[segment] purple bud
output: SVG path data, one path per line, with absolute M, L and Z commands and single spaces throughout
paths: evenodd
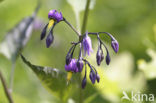
M 80 60 L 78 61 L 77 62 L 78 71 L 81 72 L 82 72 L 83 66 L 83 62 L 84 61 Z
M 86 52 L 89 56 L 91 51 L 92 52 L 93 52 L 91 39 L 90 38 L 88 35 L 88 33 L 87 31 L 85 36 L 86 37 L 84 37 L 82 42 L 84 51 L 84 55 L 86 55 Z
M 96 55 L 96 59 L 98 66 L 101 64 L 101 54 L 99 48 Z
M 68 64 L 70 63 L 72 58 L 70 54 L 68 53 L 66 57 L 66 65 L 70 65 Z
M 119 45 L 117 41 L 118 40 L 112 40 L 111 45 L 114 51 L 117 53 L 119 49 Z
M 52 31 L 50 31 L 50 32 L 46 39 L 46 45 L 48 49 L 53 42 L 54 38 L 54 37 L 52 33 Z
M 106 60 L 106 64 L 109 65 L 110 61 L 110 59 L 109 52 L 107 52 Z
M 46 31 L 48 24 L 43 28 L 40 39 L 43 40 L 44 39 L 46 35 Z
M 99 84 L 100 78 L 100 77 L 97 73 L 96 75 L 96 79 Z
M 103 51 L 101 51 L 101 63 L 103 61 L 104 57 Z
M 96 75 L 94 71 L 92 70 L 91 69 L 90 75 L 90 79 L 93 84 L 94 84 L 96 79 Z
M 86 82 L 86 76 L 85 76 L 82 81 L 82 88 L 84 89 L 86 85 L 87 80 Z
M 78 72 L 78 69 L 76 63 L 76 59 L 71 59 L 71 62 L 67 65 L 65 65 L 65 70 L 67 71 Z

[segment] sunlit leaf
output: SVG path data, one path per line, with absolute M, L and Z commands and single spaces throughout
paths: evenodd
M 27 17 L 22 20 L 14 27 L 6 34 L 5 38 L 0 45 L 0 53 L 4 54 L 7 58 L 13 61 L 15 61 L 18 55 L 19 51 L 23 49 L 24 45 L 25 46 L 29 39 L 32 33 L 33 25 L 34 20 L 39 9 L 39 4 L 38 6 L 34 12 L 32 16 Z
M 153 50 L 153 49 L 148 49 L 147 52 L 147 54 L 151 57 L 151 61 L 147 62 L 143 59 L 138 60 L 138 66 L 139 70 L 143 71 L 147 79 L 152 79 L 156 78 L 156 51 Z
M 21 55 L 21 57 L 24 63 L 30 67 L 35 73 L 39 79 L 40 79 L 42 83 L 54 96 L 58 97 L 63 100 L 64 102 L 65 98 L 67 98 L 69 93 L 67 93 L 67 91 L 70 92 L 67 90 L 71 90 L 69 88 L 71 87 L 67 85 L 66 78 L 66 73 L 63 72 L 58 69 L 54 68 L 46 67 L 39 66 L 31 64 L 29 61 L 27 61 L 25 57 Z

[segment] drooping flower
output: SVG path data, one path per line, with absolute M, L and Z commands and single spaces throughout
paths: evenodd
M 103 49 L 102 51 L 102 46 L 100 45 L 102 45 L 100 41 L 99 42 L 98 49 L 96 55 L 96 61 L 98 66 L 100 66 L 100 65 L 104 58 Z
M 48 14 L 49 21 L 48 25 L 47 23 L 46 25 L 42 31 L 41 35 L 40 39 L 41 38 L 42 41 L 46 36 L 46 32 L 48 28 L 50 30 L 49 34 L 46 39 L 46 45 L 48 49 L 53 42 L 54 38 L 53 34 L 53 30 L 56 24 L 63 20 L 63 17 L 61 11 L 60 13 L 56 10 L 50 10 Z
M 91 51 L 92 52 L 93 52 L 91 39 L 90 38 L 88 35 L 88 32 L 86 32 L 85 37 L 84 37 L 82 42 L 84 51 L 84 55 L 86 55 L 86 52 L 89 56 Z
M 106 64 L 109 65 L 111 58 L 110 60 L 109 52 L 107 52 L 106 60 Z
M 55 21 L 59 22 L 64 19 L 63 18 L 61 11 L 60 13 L 56 10 L 50 10 L 48 14 L 48 18 L 50 19 L 54 19 Z
M 100 77 L 97 73 L 96 75 L 96 79 L 99 84 L 100 81 Z
M 81 72 L 83 68 L 83 61 L 82 60 L 78 60 L 77 63 L 78 71 Z
M 102 49 L 98 49 L 97 53 L 96 54 L 96 59 L 98 66 L 100 65 L 104 58 L 103 51 Z
M 117 41 L 118 40 L 112 40 L 111 45 L 114 51 L 117 53 L 119 49 L 119 45 Z
M 95 84 L 96 76 L 95 72 L 92 70 L 90 72 L 90 79 L 93 84 Z
M 50 32 L 46 39 L 46 45 L 48 49 L 53 42 L 54 38 L 54 37 L 52 33 L 53 33 L 51 30 Z
M 102 64 L 101 63 L 101 56 L 99 48 L 96 54 L 96 60 L 98 65 Z
M 86 75 L 85 75 L 82 81 L 82 85 L 81 83 L 83 90 L 85 87 L 87 82 L 86 77 Z
M 42 41 L 44 39 L 46 35 L 46 31 L 48 24 L 43 28 L 40 38 Z
M 70 63 L 67 65 L 65 65 L 65 70 L 68 71 L 74 72 L 78 72 L 77 61 L 76 59 L 72 59 Z
M 68 64 L 70 63 L 72 59 L 72 55 L 68 53 L 66 56 L 66 65 L 70 65 Z

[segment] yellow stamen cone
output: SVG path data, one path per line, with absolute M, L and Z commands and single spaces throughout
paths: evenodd
M 68 72 L 67 75 L 67 82 L 71 80 L 72 76 L 72 72 Z
M 48 29 L 52 27 L 54 23 L 54 20 L 52 19 L 51 18 L 48 25 Z

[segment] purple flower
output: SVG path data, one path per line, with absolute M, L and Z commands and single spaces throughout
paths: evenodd
M 90 38 L 88 35 L 88 33 L 87 31 L 85 36 L 86 37 L 84 37 L 82 42 L 84 51 L 84 55 L 86 55 L 86 52 L 89 56 L 91 51 L 92 52 L 93 52 L 91 39 Z
M 97 73 L 96 75 L 96 79 L 99 84 L 100 78 L 100 77 Z
M 96 79 L 96 75 L 94 71 L 92 70 L 91 69 L 90 75 L 90 79 L 93 84 L 94 84 Z
M 44 39 L 46 35 L 46 31 L 48 24 L 47 24 L 42 31 L 40 38 L 42 41 Z
M 82 81 L 82 88 L 84 89 L 86 85 L 86 81 L 87 83 L 86 79 L 86 75 L 85 75 Z
M 112 40 L 111 45 L 114 51 L 117 53 L 119 49 L 119 45 L 117 41 L 118 40 Z
M 83 62 L 84 61 L 81 60 L 77 61 L 77 63 L 78 71 L 81 72 L 83 68 Z
M 67 65 L 65 65 L 65 70 L 67 71 L 78 72 L 77 61 L 76 59 L 72 59 L 70 63 Z
M 72 59 L 72 56 L 69 52 L 66 57 L 66 65 L 70 65 L 68 64 L 70 63 Z
M 61 11 L 60 13 L 56 10 L 50 10 L 48 14 L 48 18 L 51 19 L 53 19 L 57 21 L 58 22 L 59 22 L 64 19 L 63 18 Z
M 96 56 L 96 61 L 98 65 L 99 67 L 104 58 L 103 51 L 102 49 L 98 49 Z
M 46 39 L 46 44 L 47 48 L 49 48 L 51 44 L 52 44 L 54 40 L 54 37 L 51 30 L 50 32 Z
M 111 58 L 110 60 L 109 52 L 107 50 L 106 62 L 107 65 L 109 65 Z
M 101 54 L 99 48 L 96 55 L 96 59 L 98 66 L 101 64 Z

